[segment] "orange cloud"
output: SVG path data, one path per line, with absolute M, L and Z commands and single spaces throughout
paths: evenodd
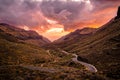
M 66 25 L 70 27 L 66 30 L 65 27 L 65 25 L 59 24 L 58 21 L 54 20 L 44 17 L 45 19 L 48 23 L 49 24 L 39 25 L 35 27 L 30 27 L 30 28 L 30 29 L 37 31 L 39 34 L 44 36 L 48 38 L 52 41 L 53 41 L 61 37 L 62 36 L 63 36 L 71 32 L 71 31 L 75 31 L 73 30 L 80 28 L 78 29 L 85 27 L 99 28 L 100 27 L 103 25 L 115 16 L 116 14 L 117 9 L 113 7 L 111 8 L 107 8 L 100 11 L 97 11 L 93 13 L 91 13 L 90 17 L 87 18 L 90 18 L 91 16 L 91 19 L 80 21 L 71 23 L 70 23 Z M 38 15 L 34 15 L 36 19 L 37 18 L 40 19 L 38 18 L 39 12 Z M 25 26 L 23 27 L 28 30 L 29 28 Z M 86 16 L 88 15 L 83 15 Z
M 90 27 L 97 28 L 103 25 L 107 22 L 112 18 L 115 17 L 117 11 L 117 7 L 120 3 L 120 1 L 118 0 L 114 1 L 116 0 L 49 0 L 15 0 L 11 3 L 12 0 L 6 0 L 4 3 L 4 0 L 0 0 L 0 7 L 1 5 L 0 14 L 0 22 L 3 23 L 7 23 L 20 27 L 24 28 L 26 30 L 34 30 L 38 32 L 39 34 L 44 36 L 48 38 L 53 41 L 53 40 L 57 39 L 62 36 L 67 34 L 70 32 L 75 30 L 76 29 L 80 29 L 86 27 Z M 6 3 L 8 4 L 5 4 Z M 11 5 L 8 5 L 9 4 Z
M 53 41 L 61 37 L 62 36 L 63 36 L 69 33 L 69 31 L 65 31 L 64 28 L 64 26 L 60 24 L 53 24 L 55 23 L 47 25 L 49 27 L 46 29 L 45 30 L 43 25 L 43 28 L 39 26 L 37 27 L 33 27 L 32 30 L 34 30 L 39 33 L 39 34 L 44 36 L 52 41 Z M 26 28 L 26 27 L 25 26 L 25 28 Z

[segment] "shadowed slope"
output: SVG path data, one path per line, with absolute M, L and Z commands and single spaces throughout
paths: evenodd
M 1 23 L 0 25 L 0 29 L 1 33 L 4 32 L 2 35 L 7 34 L 9 36 L 15 36 L 13 37 L 22 42 L 33 44 L 36 45 L 41 46 L 45 44 L 50 43 L 50 41 L 46 38 L 40 35 L 34 31 L 30 31 L 32 30 L 28 31 L 18 28 L 15 27 L 4 23 Z M 3 37 L 6 38 L 7 40 L 7 37 Z

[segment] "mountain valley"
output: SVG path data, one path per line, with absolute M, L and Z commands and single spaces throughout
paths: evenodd
M 36 32 L 31 30 L 27 31 L 13 26 L 5 23 L 0 23 L 0 80 L 120 80 L 120 6 L 118 9 L 117 16 L 109 21 L 109 22 L 99 28 L 93 28 L 87 27 L 82 29 L 78 29 L 58 39 L 53 42 L 41 35 Z

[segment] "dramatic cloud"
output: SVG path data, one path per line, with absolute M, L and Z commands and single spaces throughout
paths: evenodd
M 31 29 L 35 30 L 41 34 L 45 35 L 46 36 L 52 40 L 56 39 L 59 37 L 68 33 L 68 31 L 72 31 L 78 28 L 89 27 L 99 27 L 104 24 L 116 15 L 117 9 L 120 3 L 120 0 L 0 0 L 0 22 L 8 23 L 25 29 L 27 30 Z
M 27 26 L 31 28 L 34 27 L 39 26 L 43 26 L 48 25 L 48 24 L 45 19 L 45 18 L 41 12 L 40 7 L 39 8 L 40 3 L 30 0 L 0 0 L 0 22 L 4 22 L 12 24 L 18 26 L 22 26 L 20 27 L 25 26 Z M 47 28 L 47 27 L 48 26 L 44 27 Z
M 50 18 L 58 21 L 59 23 L 64 25 L 64 29 L 67 30 L 73 29 L 86 27 L 87 26 L 94 27 L 98 27 L 105 23 L 106 22 L 110 19 L 115 16 L 117 7 L 119 6 L 120 2 L 119 0 L 113 1 L 115 0 L 78 0 L 77 2 L 73 0 L 64 2 L 62 1 L 54 0 L 56 1 L 43 1 L 40 7 L 41 7 L 42 11 L 44 14 L 46 16 Z M 62 13 L 64 14 L 61 14 Z

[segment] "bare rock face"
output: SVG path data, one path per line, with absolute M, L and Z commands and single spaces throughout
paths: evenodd
M 119 19 L 120 17 L 120 5 L 118 8 L 117 17 L 116 15 L 115 19 Z

